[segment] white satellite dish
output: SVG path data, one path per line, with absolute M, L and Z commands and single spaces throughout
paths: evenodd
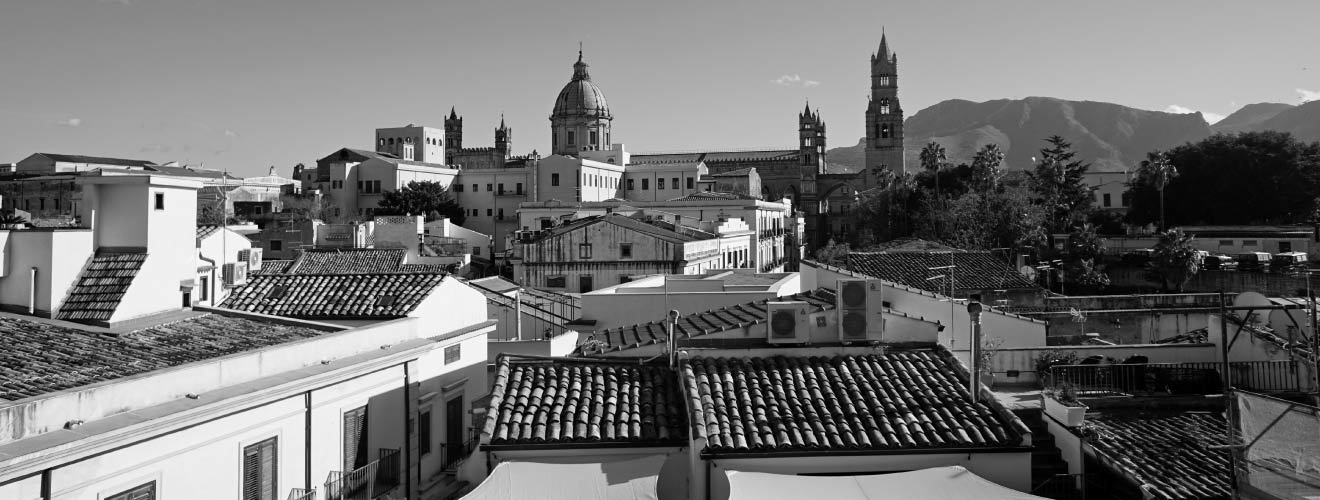
M 1019 270 L 1022 275 L 1027 278 L 1031 280 L 1035 280 L 1037 276 L 1037 270 L 1033 266 L 1027 265 L 1023 265 Z
M 1248 312 L 1252 313 L 1248 321 L 1254 324 L 1262 324 L 1268 315 L 1268 308 L 1274 304 L 1265 296 L 1259 292 L 1249 291 L 1237 294 L 1233 301 L 1233 308 L 1257 308 L 1256 312 L 1243 309 L 1232 311 L 1240 317 L 1247 317 Z

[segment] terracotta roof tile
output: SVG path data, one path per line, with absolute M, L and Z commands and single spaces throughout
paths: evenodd
M 706 453 L 767 452 L 821 452 L 847 450 L 890 450 L 1019 447 L 1025 426 L 991 397 L 973 405 L 966 390 L 965 370 L 960 372 L 948 351 L 925 349 L 862 355 L 843 355 L 832 357 L 695 358 L 684 360 L 682 368 L 697 432 L 708 440 Z
M 5 332 L 4 349 L 0 349 L 0 400 L 17 400 L 183 364 L 317 336 L 325 333 L 314 329 L 263 322 L 249 319 L 211 314 L 153 327 L 118 336 L 7 316 L 0 316 L 0 330 Z
M 261 269 L 253 272 L 252 275 L 283 274 L 287 274 L 292 267 L 295 261 L 293 260 L 284 260 L 270 259 L 268 260 L 263 260 Z
M 672 445 L 686 441 L 684 409 L 676 378 L 664 364 L 619 363 L 561 360 L 515 360 L 502 356 L 497 365 L 491 396 L 490 410 L 484 433 L 489 434 L 491 445 L 549 445 L 588 442 L 595 444 L 613 443 L 647 445 L 663 443 Z
M 408 251 L 401 249 L 348 249 L 346 250 L 308 250 L 301 253 L 290 272 L 294 274 L 343 274 L 399 272 Z
M 1042 289 L 1039 285 L 1026 278 L 1011 266 L 987 252 L 928 253 L 924 252 L 855 252 L 847 256 L 850 268 L 860 273 L 937 293 L 947 293 L 950 284 L 944 279 L 928 280 L 932 276 L 939 274 L 949 275 L 948 270 L 931 271 L 927 268 L 950 265 L 950 254 L 955 267 L 952 272 L 955 290 L 984 289 Z
M 338 274 L 322 275 L 284 274 L 252 276 L 246 285 L 234 289 L 220 307 L 250 312 L 306 319 L 386 319 L 406 316 L 434 291 L 445 278 L 444 274 Z
M 57 319 L 74 321 L 95 320 L 103 321 L 110 319 L 148 255 L 143 252 L 118 252 L 98 250 L 81 273 L 56 315 Z
M 1224 437 L 1225 421 L 1221 414 L 1206 412 L 1187 412 L 1173 415 L 1145 414 L 1120 414 L 1102 413 L 1086 417 L 1098 433 L 1090 442 L 1106 466 L 1147 487 L 1157 499 L 1225 499 L 1233 498 L 1226 478 L 1229 467 L 1227 451 L 1208 448 L 1227 444 Z

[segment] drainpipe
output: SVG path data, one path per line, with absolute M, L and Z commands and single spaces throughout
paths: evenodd
M 30 283 L 29 298 L 28 315 L 35 315 L 35 306 L 37 289 L 37 278 L 38 268 L 34 266 L 30 268 Z

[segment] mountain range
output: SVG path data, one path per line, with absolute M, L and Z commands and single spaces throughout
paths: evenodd
M 909 173 L 920 168 L 919 150 L 930 141 L 945 146 L 950 163 L 969 163 L 977 149 L 988 143 L 998 144 L 1005 153 L 1005 165 L 1010 169 L 1029 169 L 1049 136 L 1059 134 L 1071 142 L 1079 158 L 1093 162 L 1092 171 L 1119 171 L 1137 166 L 1149 151 L 1165 149 L 1206 138 L 1213 134 L 1271 130 L 1289 132 L 1304 141 L 1320 141 L 1320 100 L 1298 105 L 1263 103 L 1247 105 L 1211 126 L 1200 113 L 1182 114 L 1138 109 L 1111 103 L 1088 101 L 1075 101 L 1046 97 L 1029 97 L 978 102 L 963 100 L 946 100 L 919 111 L 904 121 L 905 153 Z M 857 145 L 831 149 L 826 154 L 832 171 L 855 170 L 864 164 L 864 138 Z

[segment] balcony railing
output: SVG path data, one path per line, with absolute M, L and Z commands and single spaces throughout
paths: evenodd
M 438 448 L 442 465 L 441 469 L 449 469 L 455 467 L 469 456 L 474 451 L 475 441 L 470 440 L 462 443 L 440 443 Z
M 1031 494 L 1041 497 L 1057 500 L 1080 500 L 1084 498 L 1083 492 L 1086 477 L 1082 474 L 1057 474 L 1033 487 Z
M 325 484 L 326 500 L 372 500 L 381 496 L 396 488 L 399 484 L 400 473 L 399 450 L 393 449 L 380 449 L 378 459 L 350 472 L 332 471 Z
M 286 500 L 315 500 L 317 491 L 310 489 L 293 488 Z
M 1190 363 L 1109 364 L 1063 365 L 1051 367 L 1047 386 L 1055 388 L 1072 387 L 1080 394 L 1090 395 L 1115 394 L 1147 395 L 1156 394 L 1215 394 L 1223 392 L 1221 372 L 1222 364 L 1215 362 L 1194 362 Z M 1301 391 L 1302 383 L 1296 360 L 1234 362 L 1229 364 L 1230 381 L 1235 388 L 1260 392 Z

